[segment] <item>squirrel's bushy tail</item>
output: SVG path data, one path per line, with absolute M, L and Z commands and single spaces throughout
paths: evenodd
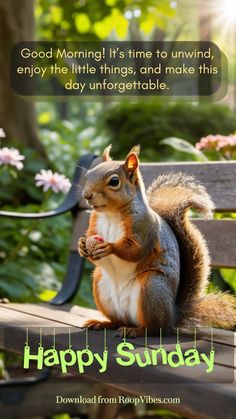
M 236 298 L 226 293 L 213 293 L 206 295 L 206 289 L 208 282 L 210 260 L 207 245 L 202 235 L 196 226 L 192 224 L 187 213 L 190 208 L 198 211 L 206 217 L 211 217 L 214 205 L 210 197 L 203 186 L 193 177 L 180 173 L 176 174 L 172 173 L 159 176 L 148 189 L 147 193 L 149 204 L 154 211 L 155 211 L 168 222 L 177 238 L 180 250 L 181 259 L 180 264 L 180 283 L 176 302 L 178 310 L 178 326 L 207 326 L 227 328 L 236 325 Z

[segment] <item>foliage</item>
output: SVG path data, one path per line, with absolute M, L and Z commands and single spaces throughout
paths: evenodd
M 108 0 L 92 1 L 78 0 L 76 1 L 52 0 L 48 6 L 48 0 L 37 0 L 35 12 L 38 26 L 38 38 L 44 40 L 82 40 L 86 41 L 101 40 L 114 36 L 123 39 L 127 38 L 129 26 L 129 21 L 132 17 L 140 27 L 144 34 L 150 33 L 156 25 L 160 28 L 165 28 L 171 18 L 175 17 L 175 10 L 172 8 L 169 0 L 147 0 L 143 2 L 138 1 L 136 4 L 131 0 Z
M 234 293 L 236 294 L 236 273 L 235 269 L 221 269 L 221 272 L 223 276 L 224 280 L 229 286 Z
M 201 151 L 197 149 L 189 142 L 180 138 L 170 137 L 160 141 L 160 144 L 169 146 L 178 151 L 182 153 L 184 153 L 191 154 L 194 159 L 201 161 L 206 161 L 207 159 L 205 155 Z
M 60 284 L 59 280 L 63 277 L 66 258 L 65 246 L 68 245 L 70 237 L 70 222 L 69 217 L 65 216 L 60 218 L 55 224 L 48 220 L 44 222 L 24 220 L 14 220 L 6 218 L 1 218 L 0 255 L 0 296 L 19 301 L 34 301 L 39 298 L 41 291 L 50 289 L 57 290 Z M 6 160 L 1 167 L 1 179 L 0 202 L 3 209 L 10 210 L 17 208 L 18 212 L 38 212 L 42 206 L 42 200 L 45 204 L 49 197 L 49 192 L 43 194 L 35 185 L 35 174 L 39 169 L 45 165 L 37 156 L 35 153 L 29 150 L 25 150 L 23 155 L 26 155 L 25 164 L 25 169 L 17 173 L 13 172 Z M 53 197 L 52 206 L 58 205 L 58 197 Z M 14 158 L 18 158 L 18 155 L 11 155 L 11 162 L 14 163 Z M 27 204 L 30 200 L 31 204 Z
M 34 223 L 28 238 L 18 250 L 17 254 L 12 257 L 12 251 L 22 240 L 22 236 L 26 233 L 32 221 L 13 220 L 6 218 L 1 218 L 1 234 L 0 243 L 1 247 L 0 258 L 0 274 L 1 278 L 0 287 L 0 293 L 1 297 L 7 297 L 16 301 L 34 301 L 38 299 L 41 292 L 48 289 L 58 290 L 64 273 L 64 268 L 67 255 L 65 251 L 70 239 L 70 221 L 67 216 L 62 216 L 54 223 L 50 220 L 38 221 Z M 35 204 L 17 208 L 17 211 L 32 212 L 37 212 L 38 208 Z
M 71 177 L 75 169 L 75 165 L 79 158 L 87 153 L 99 153 L 101 149 L 107 140 L 103 132 L 102 119 L 103 109 L 100 103 L 93 103 L 88 102 L 80 104 L 79 108 L 76 104 L 70 104 L 69 109 L 70 118 L 62 120 L 55 111 L 49 104 L 38 104 L 38 118 L 41 135 L 41 139 L 47 151 L 50 164 L 54 169 L 66 174 Z
M 0 206 L 5 205 L 10 205 L 14 208 L 16 208 L 24 203 L 32 202 L 33 203 L 40 203 L 42 199 L 43 195 L 41 191 L 35 187 L 34 175 L 42 168 L 46 168 L 46 162 L 38 156 L 37 152 L 30 149 L 26 149 L 22 150 L 22 147 L 19 143 L 19 148 L 26 158 L 24 162 L 24 170 L 19 172 L 17 178 L 13 179 L 11 172 L 6 170 L 1 173 L 0 183 L 1 187 L 0 192 Z
M 199 155 L 185 155 L 181 149 L 175 152 L 161 142 L 161 140 L 170 137 L 183 138 L 192 144 L 196 142 L 202 137 L 210 133 L 215 134 L 221 133 L 227 135 L 235 131 L 236 127 L 235 114 L 228 107 L 217 104 L 194 104 L 181 102 L 171 103 L 156 101 L 131 103 L 126 101 L 114 105 L 106 112 L 105 119 L 105 125 L 110 138 L 109 140 L 113 145 L 113 153 L 115 157 L 121 157 L 128 152 L 130 148 L 136 144 L 142 145 L 142 158 L 152 161 L 171 160 L 171 161 L 183 159 L 188 160 L 198 160 Z

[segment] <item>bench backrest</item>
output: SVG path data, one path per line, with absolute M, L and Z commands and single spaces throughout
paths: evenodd
M 212 162 L 202 163 L 189 162 L 185 163 L 147 163 L 141 164 L 141 170 L 146 187 L 160 174 L 172 172 L 183 172 L 194 176 L 204 185 L 214 201 L 217 213 L 224 213 L 225 218 L 227 218 L 227 213 L 236 212 L 236 162 Z M 207 240 L 211 256 L 211 263 L 213 267 L 225 267 L 232 268 L 236 267 L 236 219 L 220 219 L 222 215 L 218 215 L 219 219 L 209 220 L 192 220 L 200 229 Z M 83 199 L 79 204 L 80 210 L 77 215 L 74 228 L 71 249 L 75 250 L 77 246 L 77 241 L 80 236 L 83 235 L 88 225 L 88 220 L 90 211 Z M 94 161 L 94 165 L 99 164 L 100 160 L 99 158 Z

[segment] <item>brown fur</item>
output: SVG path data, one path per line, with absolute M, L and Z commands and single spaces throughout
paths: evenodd
M 138 275 L 137 279 L 141 284 L 142 286 L 139 298 L 138 307 L 138 315 L 137 315 L 139 322 L 140 326 L 144 328 L 147 327 L 147 320 L 144 316 L 143 307 L 143 289 L 146 282 L 148 278 L 149 274 L 149 272 L 147 273 L 145 273 Z
M 195 325 L 202 326 L 212 326 L 226 328 L 230 328 L 236 325 L 236 301 L 235 297 L 224 293 L 215 293 L 206 295 L 206 290 L 208 283 L 210 260 L 206 243 L 199 230 L 190 221 L 188 215 L 189 208 L 193 208 L 200 212 L 206 216 L 210 216 L 214 207 L 212 202 L 204 187 L 197 182 L 193 177 L 178 173 L 159 176 L 148 189 L 147 194 L 150 206 L 162 217 L 168 222 L 175 234 L 179 243 L 181 259 L 181 277 L 179 289 L 177 297 L 177 306 L 179 311 L 177 322 L 179 326 L 191 326 Z
M 112 253 L 117 256 L 130 262 L 136 262 L 143 258 L 143 249 L 140 243 L 133 237 L 132 228 L 132 218 L 130 215 L 126 214 L 124 220 L 124 227 L 127 234 L 128 235 L 124 238 L 123 238 L 115 243 L 112 243 Z

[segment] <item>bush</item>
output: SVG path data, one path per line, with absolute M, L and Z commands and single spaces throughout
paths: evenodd
M 52 219 L 31 221 L 25 220 L 14 220 L 6 218 L 1 218 L 0 255 L 0 298 L 6 297 L 13 301 L 26 301 L 30 302 L 40 300 L 43 292 L 42 299 L 52 298 L 59 287 L 64 275 L 70 238 L 71 222 L 69 215 L 63 215 L 52 221 Z M 37 212 L 38 206 L 33 204 L 22 207 L 18 207 L 16 211 Z M 21 245 L 16 254 L 13 254 L 14 250 L 18 244 L 22 242 L 22 237 L 30 227 L 32 230 L 27 240 Z
M 217 104 L 207 104 L 175 103 L 171 104 L 158 102 L 144 102 L 130 103 L 125 101 L 110 108 L 106 114 L 104 122 L 111 142 L 113 143 L 113 155 L 117 158 L 123 158 L 125 153 L 134 145 L 139 144 L 142 146 L 142 159 L 153 161 L 178 159 L 178 152 L 174 152 L 168 147 L 159 144 L 160 140 L 169 137 L 176 137 L 185 139 L 193 144 L 203 136 L 210 134 L 230 134 L 236 130 L 236 126 L 235 115 L 228 107 Z M 191 155 L 187 158 L 192 160 Z

